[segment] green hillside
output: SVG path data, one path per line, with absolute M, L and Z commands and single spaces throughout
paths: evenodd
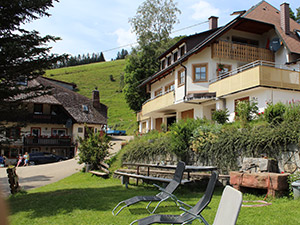
M 118 60 L 116 61 L 111 61 L 78 66 L 49 70 L 47 71 L 45 76 L 54 79 L 61 80 L 67 82 L 73 82 L 77 85 L 79 93 L 89 98 L 92 98 L 92 92 L 96 86 L 100 92 L 100 102 L 108 106 L 108 126 L 114 128 L 126 130 L 128 134 L 132 134 L 137 129 L 136 116 L 132 109 L 131 111 L 125 101 L 124 94 L 120 92 L 120 75 L 124 72 L 125 60 Z M 112 75 L 115 81 L 111 81 L 110 75 Z

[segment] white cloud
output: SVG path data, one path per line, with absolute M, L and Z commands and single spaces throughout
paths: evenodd
M 123 29 L 124 28 L 120 28 L 118 29 L 114 32 L 113 33 L 113 34 L 118 36 L 117 41 L 118 45 L 121 46 L 122 46 L 134 43 L 136 42 L 136 37 L 134 33 L 130 31 L 132 30 L 131 29 L 127 30 Z
M 193 7 L 191 7 L 194 11 L 193 15 L 192 13 L 192 18 L 196 20 L 206 20 L 211 16 L 220 16 L 220 9 L 219 9 L 215 7 L 209 3 L 205 1 L 201 0 L 199 2 L 191 6 Z

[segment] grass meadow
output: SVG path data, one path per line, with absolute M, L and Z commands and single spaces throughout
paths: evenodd
M 149 215 L 145 208 L 148 203 L 139 203 L 126 208 L 117 216 L 112 216 L 111 211 L 119 201 L 138 195 L 152 195 L 158 192 L 152 185 L 130 185 L 128 189 L 121 185 L 120 180 L 112 178 L 105 179 L 79 172 L 58 182 L 20 194 L 10 197 L 8 200 L 11 212 L 10 219 L 11 225 L 30 224 L 73 224 L 71 225 L 82 224 L 119 225 L 129 224 L 136 219 L 145 217 Z M 300 200 L 295 200 L 285 197 L 274 199 L 266 199 L 273 205 L 262 207 L 242 208 L 237 223 L 239 225 L 295 225 L 299 224 L 300 212 Z M 175 193 L 178 198 L 191 205 L 195 205 L 203 194 L 204 188 L 195 185 L 190 188 L 185 187 L 181 187 Z M 202 214 L 211 225 L 215 216 L 222 192 L 222 188 L 217 188 L 211 202 Z M 180 214 L 181 212 L 172 201 L 165 201 L 158 209 L 155 213 L 162 214 Z M 244 200 L 262 200 L 264 196 L 259 196 L 244 194 Z M 200 224 L 200 221 L 194 221 L 193 224 Z

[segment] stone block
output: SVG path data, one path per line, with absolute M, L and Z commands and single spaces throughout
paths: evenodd
M 230 184 L 235 188 L 239 190 L 243 187 L 252 188 L 262 189 L 266 189 L 269 191 L 269 195 L 271 195 L 275 196 L 276 192 L 282 193 L 283 192 L 287 190 L 288 190 L 288 183 L 287 181 L 289 174 L 269 173 L 253 173 L 237 172 L 234 171 L 230 172 Z
M 242 171 L 257 172 L 278 172 L 278 163 L 277 161 L 273 159 L 259 158 L 244 158 L 243 160 L 242 167 Z

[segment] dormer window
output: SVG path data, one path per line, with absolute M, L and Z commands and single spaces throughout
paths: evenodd
M 164 58 L 161 62 L 161 69 L 163 70 L 165 68 L 165 64 L 166 60 Z
M 22 75 L 18 77 L 17 80 L 18 80 L 17 83 L 18 85 L 27 86 L 27 77 L 26 77 Z
M 180 46 L 180 57 L 182 57 L 185 53 L 185 46 L 184 44 L 181 48 Z
M 295 30 L 295 32 L 298 37 L 299 39 L 300 37 L 300 30 Z
M 176 62 L 178 58 L 178 52 L 175 52 L 173 55 L 173 61 Z
M 43 114 L 43 104 L 34 104 L 34 114 L 40 115 L 38 114 Z
M 87 113 L 89 110 L 87 105 L 82 105 L 82 109 L 84 113 L 85 111 Z
M 171 65 L 171 56 L 168 56 L 167 59 L 167 64 L 168 66 Z

